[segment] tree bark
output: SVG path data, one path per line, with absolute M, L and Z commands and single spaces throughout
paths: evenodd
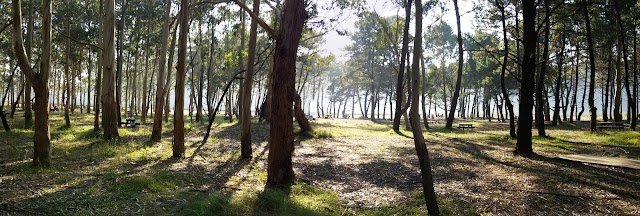
M 411 92 L 412 98 L 410 114 L 410 119 L 412 127 L 416 152 L 419 160 L 419 165 L 421 173 L 424 197 L 428 212 L 432 216 L 440 214 L 434 187 L 433 179 L 429 155 L 422 132 L 422 127 L 420 126 L 419 109 L 421 87 L 420 66 L 420 58 L 422 54 L 422 37 L 415 37 L 414 42 L 414 49 L 412 70 L 411 83 Z M 415 3 L 416 10 L 415 35 L 422 35 L 422 0 L 416 0 Z
M 506 18 L 504 5 L 502 4 L 502 0 L 496 0 L 495 3 L 499 9 L 501 14 L 501 20 L 503 31 L 503 38 L 504 50 L 503 63 L 501 69 L 501 75 L 500 79 L 501 85 L 501 92 L 502 94 L 509 113 L 510 137 L 513 138 L 517 138 L 516 133 L 515 120 L 513 106 L 510 99 L 506 89 L 505 82 L 505 73 L 507 65 L 509 49 L 509 42 L 507 36 Z
M 66 94 L 66 98 L 64 111 L 65 127 L 70 128 L 71 126 L 70 118 L 69 113 L 69 107 L 72 106 L 71 100 L 72 96 L 70 86 L 70 79 L 76 79 L 71 77 L 69 71 L 70 60 L 71 48 L 71 27 L 70 29 L 71 16 L 67 16 L 66 22 L 67 34 L 67 39 L 65 57 L 65 63 L 64 70 Z M 68 11 L 71 7 L 69 6 L 70 2 L 66 2 Z
M 620 43 L 622 50 L 622 57 L 624 62 L 625 78 L 624 78 L 626 89 L 627 97 L 627 101 L 631 109 L 626 112 L 634 113 L 636 108 L 636 103 L 634 98 L 631 92 L 631 87 L 629 81 L 629 69 L 627 47 L 625 34 L 626 34 L 622 21 L 621 16 L 619 4 L 619 0 L 614 0 L 615 9 L 616 11 L 616 15 L 618 26 Z M 631 131 L 635 131 L 636 126 L 637 122 L 637 116 L 632 116 L 630 124 Z M 589 28 L 589 26 L 586 27 Z M 588 25 L 588 20 L 587 23 Z M 635 33 L 635 28 L 634 31 Z
M 31 104 L 31 92 L 32 87 L 30 79 L 25 79 L 24 86 L 23 85 L 24 91 L 24 119 L 24 128 L 30 129 L 33 125 L 33 114 Z M 35 9 L 33 0 L 29 0 L 29 11 L 27 27 L 26 44 L 26 49 L 27 59 L 32 60 L 32 46 L 33 42 L 34 22 L 34 17 Z
M 400 124 L 401 118 L 403 113 L 401 111 L 403 110 L 402 106 L 404 103 L 403 101 L 405 96 L 404 93 L 404 75 L 406 58 L 407 58 L 409 38 L 408 39 L 409 33 L 408 33 L 409 29 L 412 1 L 414 0 L 407 0 L 405 3 L 405 16 L 403 28 L 403 35 L 401 53 L 401 59 L 398 65 L 398 76 L 396 86 L 396 103 L 394 120 L 393 125 L 393 130 L 397 132 L 399 131 Z
M 515 151 L 516 153 L 527 156 L 533 154 L 532 143 L 532 117 L 535 69 L 535 50 L 537 38 L 535 26 L 536 10 L 536 4 L 534 0 L 523 0 L 522 4 L 523 12 L 523 42 L 524 52 L 520 92 L 519 113 L 520 114 L 517 131 L 517 145 Z
M 166 91 L 164 87 L 165 83 L 165 68 L 167 51 L 168 45 L 168 41 L 170 25 L 170 16 L 171 6 L 172 0 L 166 0 L 165 5 L 164 18 L 162 30 L 162 40 L 159 53 L 158 74 L 156 86 L 156 95 L 155 104 L 154 120 L 151 138 L 151 142 L 158 142 L 161 140 L 162 130 L 162 115 L 165 101 L 165 95 Z
M 114 61 L 115 55 L 114 51 L 115 45 L 115 0 L 107 0 L 105 3 L 105 7 L 106 11 L 104 19 L 105 27 L 103 34 L 104 38 L 103 42 L 104 46 L 103 51 L 103 67 L 104 73 L 102 91 L 102 102 L 103 106 L 102 125 L 104 129 L 104 137 L 107 141 L 119 138 L 117 116 L 117 110 L 115 98 L 115 80 Z
M 545 20 L 544 34 L 543 55 L 542 53 L 543 62 L 540 66 L 540 70 L 537 79 L 535 87 L 536 87 L 536 91 L 535 95 L 536 101 L 536 107 L 535 111 L 536 115 L 535 119 L 536 127 L 538 132 L 538 136 L 542 137 L 546 137 L 545 125 L 544 116 L 544 110 L 545 98 L 543 94 L 543 91 L 545 87 L 545 80 L 547 65 L 549 48 L 550 26 L 550 9 L 549 0 L 544 0 L 545 16 L 549 17 Z
M 122 108 L 121 109 L 122 101 L 122 78 L 123 56 L 123 51 L 124 35 L 125 17 L 128 6 L 128 0 L 123 0 L 123 6 L 121 10 L 121 16 L 117 28 L 117 32 L 118 36 L 117 41 L 117 50 L 116 83 L 116 95 L 117 117 L 117 122 L 122 122 L 121 114 Z
M 51 162 L 50 160 L 51 156 L 49 125 L 49 77 L 50 71 L 51 35 L 51 23 L 52 19 L 51 4 L 51 0 L 43 0 L 41 9 L 42 25 L 42 38 L 40 71 L 37 73 L 31 68 L 31 64 L 25 52 L 23 41 L 21 5 L 20 0 L 12 0 L 13 16 L 13 34 L 14 48 L 18 62 L 22 72 L 31 82 L 33 86 L 35 94 L 35 102 L 34 106 L 35 112 L 34 139 L 34 145 L 33 164 L 37 166 L 50 166 Z
M 97 73 L 95 83 L 95 97 L 94 102 L 95 100 L 94 117 L 94 130 L 99 130 L 100 126 L 100 112 L 102 104 L 102 66 L 102 55 L 103 51 L 98 49 L 97 54 L 97 63 L 98 61 L 96 72 Z M 102 35 L 103 29 L 102 19 L 99 19 L 100 24 L 99 25 L 98 35 Z M 100 2 L 100 14 L 102 14 L 103 8 L 103 4 L 102 0 Z M 99 46 L 102 46 L 102 40 L 98 39 Z
M 292 109 L 295 90 L 295 68 L 296 56 L 301 36 L 304 23 L 308 16 L 305 10 L 305 3 L 301 0 L 285 0 L 281 26 L 279 33 L 276 37 L 276 44 L 274 60 L 274 77 L 272 100 L 271 115 L 272 119 L 278 119 L 270 122 L 268 165 L 267 187 L 276 187 L 279 185 L 288 185 L 292 183 L 294 179 L 294 173 L 292 167 L 292 155 L 294 150 L 294 146 L 292 116 Z
M 454 118 L 454 115 L 457 107 L 458 97 L 459 99 L 461 85 L 464 59 L 463 52 L 462 36 L 460 22 L 460 15 L 458 7 L 458 0 L 453 0 L 456 15 L 457 29 L 458 54 L 458 68 L 456 81 L 455 88 L 453 95 L 451 99 L 451 108 L 448 115 L 447 120 L 445 127 L 448 129 L 451 129 Z
M 565 27 L 563 23 L 561 35 L 560 45 L 560 49 L 557 55 L 557 64 L 558 68 L 556 78 L 556 85 L 554 99 L 554 113 L 552 123 L 555 127 L 561 121 L 560 116 L 560 103 L 563 98 L 561 96 L 562 82 L 563 68 L 563 64 L 565 52 L 564 53 L 565 47 Z
M 250 25 L 250 32 L 248 48 L 247 64 L 247 68 L 245 72 L 243 84 L 242 86 L 243 90 L 242 103 L 240 115 L 241 119 L 241 158 L 252 158 L 251 137 L 251 105 L 252 93 L 254 65 L 256 54 L 257 26 L 257 20 L 252 17 Z M 253 13 L 259 14 L 260 0 L 253 0 Z
M 184 158 L 185 154 L 184 135 L 185 137 L 184 122 L 184 106 L 185 84 L 185 77 L 187 72 L 186 63 L 186 56 L 189 28 L 189 19 L 190 15 L 189 6 L 189 0 L 181 0 L 180 8 L 182 12 L 180 18 L 180 31 L 178 43 L 177 74 L 176 72 L 175 102 L 174 119 L 174 128 L 173 133 L 174 137 L 173 144 L 173 158 Z

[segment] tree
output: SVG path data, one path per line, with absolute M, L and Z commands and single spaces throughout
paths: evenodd
M 590 77 L 589 96 L 588 100 L 590 111 L 591 116 L 590 125 L 590 130 L 595 133 L 596 130 L 596 124 L 597 110 L 595 106 L 594 100 L 595 94 L 595 61 L 593 41 L 591 31 L 591 27 L 588 9 L 587 4 L 588 6 L 588 0 L 582 0 L 582 10 L 585 21 L 586 28 L 587 46 L 589 56 L 590 68 Z
M 14 48 L 20 69 L 33 86 L 35 94 L 35 101 L 34 106 L 35 112 L 34 137 L 34 147 L 33 164 L 37 166 L 50 166 L 51 162 L 51 155 L 49 125 L 49 75 L 51 70 L 50 65 L 51 41 L 51 25 L 52 15 L 51 8 L 52 4 L 50 0 L 43 0 L 41 10 L 42 23 L 41 54 L 40 68 L 38 73 L 31 67 L 31 63 L 27 56 L 23 42 L 21 2 L 21 0 L 12 0 L 13 12 L 13 30 Z
M 295 96 L 295 67 L 297 51 L 302 34 L 302 30 L 304 23 L 308 16 L 305 10 L 305 3 L 301 0 L 285 0 L 283 13 L 279 31 L 276 37 L 276 43 L 274 61 L 274 78 L 272 98 L 271 118 L 279 120 L 270 122 L 269 150 L 268 161 L 267 187 L 276 187 L 280 185 L 287 185 L 292 183 L 294 179 L 294 174 L 292 164 L 292 155 L 294 148 L 292 113 L 293 100 Z
M 543 94 L 543 90 L 545 89 L 545 79 L 547 67 L 549 49 L 550 25 L 550 6 L 549 0 L 544 0 L 545 16 L 544 38 L 543 45 L 543 51 L 542 55 L 543 61 L 540 68 L 535 85 L 535 96 L 536 104 L 535 115 L 536 113 L 535 121 L 539 137 L 546 137 L 545 127 L 544 110 L 545 98 Z
M 531 130 L 533 117 L 532 116 L 535 73 L 536 58 L 535 53 L 537 37 L 535 26 L 536 12 L 536 4 L 535 0 L 522 0 L 523 18 L 523 54 L 522 75 L 521 80 L 520 93 L 519 112 L 520 116 L 518 120 L 516 153 L 526 156 L 533 154 L 532 143 L 532 134 Z
M 458 66 L 457 75 L 454 93 L 451 99 L 451 108 L 448 115 L 446 124 L 445 128 L 451 129 L 458 100 L 460 93 L 461 83 L 462 79 L 463 63 L 464 63 L 463 59 L 463 47 L 461 31 L 460 20 L 460 15 L 458 7 L 458 0 L 453 0 L 455 9 L 457 25 L 457 31 L 458 53 Z
M 165 67 L 169 33 L 170 26 L 170 22 L 171 0 L 165 0 L 165 8 L 163 25 L 162 30 L 162 40 L 159 53 L 159 63 L 157 80 L 156 95 L 154 118 L 153 128 L 151 137 L 151 141 L 155 142 L 159 142 L 161 140 L 162 128 L 162 114 L 166 91 L 164 87 L 165 83 Z M 169 67 L 168 70 L 172 70 Z
M 186 57 L 189 28 L 189 19 L 190 15 L 189 4 L 189 0 L 181 0 L 180 11 L 181 9 L 180 24 L 180 32 L 178 42 L 177 72 L 176 75 L 175 100 L 174 123 L 174 128 L 173 133 L 174 137 L 173 144 L 173 158 L 184 158 L 185 154 L 184 135 L 185 135 L 184 124 L 184 106 L 185 84 L 185 78 L 187 70 L 186 65 Z
M 29 0 L 29 12 L 28 17 L 27 28 L 26 49 L 27 59 L 32 59 L 33 32 L 34 30 L 34 17 L 35 9 L 33 0 Z M 31 128 L 33 125 L 33 115 L 30 101 L 27 101 L 31 98 L 31 83 L 29 79 L 25 79 L 24 86 L 23 85 L 24 91 L 24 98 L 26 98 L 27 102 L 24 103 L 24 112 L 25 112 L 24 116 L 25 120 L 24 125 L 25 128 Z
M 404 79 L 405 64 L 408 51 L 409 35 L 409 29 L 412 0 L 407 0 L 405 4 L 405 17 L 403 27 L 403 33 L 401 53 L 401 59 L 398 65 L 398 73 L 396 87 L 396 103 L 394 120 L 393 125 L 393 130 L 399 132 L 400 120 L 401 119 L 403 112 L 407 110 L 402 108 L 404 97 Z
M 438 215 L 440 214 L 433 183 L 433 179 L 428 151 L 424 139 L 422 132 L 422 128 L 420 124 L 419 109 L 419 103 L 421 91 L 420 83 L 421 79 L 420 74 L 420 66 L 422 51 L 422 37 L 416 37 L 414 40 L 414 48 L 411 79 L 411 101 L 410 119 L 412 127 L 416 152 L 419 160 L 419 165 L 421 172 L 422 182 L 424 197 L 429 215 Z M 415 0 L 416 16 L 415 35 L 422 35 L 422 0 Z
M 256 52 L 257 28 L 257 20 L 253 17 L 250 24 L 250 34 L 248 48 L 247 66 L 242 87 L 243 89 L 242 103 L 240 115 L 241 121 L 241 156 L 244 158 L 252 158 L 251 139 L 251 109 L 252 91 L 254 67 Z M 253 0 L 253 13 L 259 14 L 260 0 Z
M 516 138 L 515 121 L 513 106 L 510 99 L 506 89 L 505 82 L 505 71 L 507 70 L 507 66 L 509 53 L 509 42 L 507 36 L 506 18 L 505 11 L 505 6 L 502 0 L 495 0 L 495 5 L 500 11 L 501 20 L 503 36 L 503 44 L 504 48 L 503 61 L 501 68 L 500 82 L 501 84 L 501 92 L 503 96 L 506 105 L 509 113 L 510 137 L 512 138 Z
M 113 140 L 119 137 L 118 129 L 117 114 L 118 110 L 117 109 L 115 97 L 115 73 L 114 69 L 115 65 L 114 63 L 115 55 L 114 48 L 115 50 L 115 0 L 106 0 L 105 5 L 104 23 L 103 42 L 103 56 L 102 63 L 103 71 L 102 94 L 102 103 L 103 107 L 102 122 L 102 126 L 104 129 L 104 138 L 107 140 Z

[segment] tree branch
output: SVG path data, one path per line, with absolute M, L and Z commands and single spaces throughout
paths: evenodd
M 276 35 L 275 31 L 270 27 L 256 14 L 251 10 L 243 3 L 238 0 L 233 0 L 235 4 L 236 3 L 239 6 L 247 13 L 251 16 L 251 18 L 256 20 L 256 21 L 270 36 L 275 39 Z

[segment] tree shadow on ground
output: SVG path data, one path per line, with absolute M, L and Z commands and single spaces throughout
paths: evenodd
M 640 177 L 640 173 L 627 169 L 585 164 L 538 155 L 527 158 L 503 157 L 497 157 L 493 155 L 502 151 L 510 151 L 510 148 L 501 147 L 493 149 L 489 146 L 463 140 L 447 138 L 447 142 L 440 143 L 443 147 L 457 150 L 467 155 L 466 157 L 459 157 L 454 160 L 434 160 L 434 166 L 439 169 L 451 171 L 444 176 L 438 177 L 436 182 L 445 183 L 449 181 L 456 181 L 465 182 L 464 178 L 468 175 L 481 177 L 483 183 L 462 185 L 471 191 L 482 193 L 488 191 L 509 191 L 521 194 L 520 199 L 525 199 L 524 203 L 529 208 L 536 211 L 549 212 L 552 206 L 535 205 L 536 202 L 551 202 L 559 204 L 550 211 L 561 212 L 566 212 L 569 208 L 583 213 L 592 212 L 621 212 L 618 206 L 608 203 L 612 199 L 619 199 L 636 203 L 640 200 L 640 185 L 637 181 Z M 458 171 L 457 164 L 475 164 L 479 163 L 487 163 L 506 168 L 525 178 L 527 183 L 524 187 L 518 184 L 523 179 L 513 180 L 506 179 L 498 174 L 492 175 L 490 170 L 468 168 L 463 172 Z M 594 208 L 592 202 L 601 202 L 599 208 Z M 487 167 L 483 169 L 491 169 Z

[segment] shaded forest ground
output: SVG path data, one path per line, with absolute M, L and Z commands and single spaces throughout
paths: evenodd
M 419 173 L 410 131 L 402 131 L 402 136 L 392 132 L 389 121 L 372 122 L 367 120 L 320 119 L 312 123 L 316 129 L 315 137 L 297 136 L 294 166 L 298 179 L 289 191 L 265 191 L 268 124 L 255 122 L 253 140 L 254 158 L 250 160 L 239 159 L 239 125 L 220 121 L 215 124 L 213 139 L 204 144 L 200 142 L 205 128 L 197 123 L 187 123 L 187 159 L 179 161 L 171 159 L 171 145 L 170 132 L 165 132 L 163 142 L 154 144 L 149 143 L 150 125 L 135 129 L 120 129 L 121 140 L 111 142 L 102 141 L 99 132 L 93 132 L 91 115 L 76 114 L 72 118 L 73 128 L 63 128 L 62 114 L 52 114 L 53 167 L 44 169 L 30 167 L 32 131 L 20 129 L 22 117 L 11 120 L 14 129 L 11 133 L 0 132 L 0 215 L 98 214 L 103 215 L 356 215 L 426 215 L 422 198 Z M 444 215 L 475 215 L 479 214 L 514 215 L 584 214 L 593 215 L 640 215 L 640 171 L 628 169 L 579 163 L 557 159 L 558 154 L 586 154 L 640 159 L 640 133 L 627 131 L 590 134 L 583 123 L 550 127 L 548 131 L 551 138 L 534 138 L 536 157 L 524 158 L 511 155 L 515 140 L 507 139 L 508 124 L 478 120 L 470 122 L 479 127 L 472 131 L 444 130 L 441 124 L 432 125 L 433 129 L 425 133 L 433 164 L 435 184 Z M 165 124 L 165 129 L 171 129 L 171 124 Z

